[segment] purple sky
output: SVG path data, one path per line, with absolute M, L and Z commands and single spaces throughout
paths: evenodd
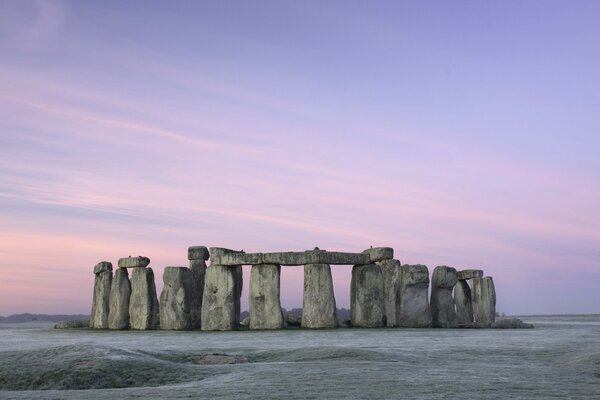
M 0 315 L 24 312 L 88 313 L 91 306 L 94 264 L 131 255 L 148 255 L 162 289 L 162 269 L 168 265 L 187 265 L 187 246 L 202 245 L 267 252 L 313 249 L 359 251 L 372 246 L 393 246 L 401 263 L 481 268 L 496 281 L 499 313 L 599 313 L 600 304 L 600 3 L 593 1 L 401 2 L 301 1 L 251 2 L 21 1 L 0 1 Z M 282 306 L 302 306 L 302 267 L 288 267 L 282 271 Z M 337 306 L 349 307 L 350 266 L 333 266 Z M 249 267 L 245 267 L 245 305 Z

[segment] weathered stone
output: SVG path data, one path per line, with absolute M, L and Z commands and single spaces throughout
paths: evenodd
M 154 278 L 154 274 L 152 268 L 135 268 L 132 273 L 131 282 L 131 294 L 129 307 L 130 325 L 130 329 L 141 330 L 147 330 L 156 329 L 159 321 L 159 307 Z
M 207 365 L 217 365 L 230 364 L 247 363 L 248 359 L 244 356 L 240 355 L 232 355 L 213 353 L 215 354 L 198 355 L 194 355 L 186 357 L 186 359 L 194 364 Z
M 192 271 L 185 267 L 179 267 L 169 266 L 164 269 L 163 276 L 164 285 L 160 298 L 160 329 L 165 330 L 190 330 L 192 327 L 192 317 L 191 313 L 192 301 Z
M 127 269 L 122 268 L 118 268 L 115 273 L 111 286 L 110 294 L 108 328 L 111 329 L 121 330 L 128 329 L 130 320 L 129 313 L 129 308 L 131 292 L 131 284 L 129 278 Z
M 381 270 L 379 266 L 375 264 L 369 264 L 365 265 L 355 265 L 352 270 L 351 289 L 351 322 L 352 326 L 363 327 L 380 327 L 384 325 L 384 315 L 383 278 Z
M 483 270 L 469 269 L 465 270 L 462 270 L 457 272 L 458 281 L 459 280 L 466 280 L 475 278 L 479 278 L 483 277 Z
M 252 265 L 265 264 L 286 265 L 293 266 L 311 264 L 338 264 L 342 265 L 367 264 L 371 262 L 369 253 L 356 253 L 328 252 L 318 249 L 301 252 L 254 253 L 249 253 L 239 252 L 227 249 L 217 248 L 211 248 L 211 260 L 213 264 L 224 265 Z
M 400 303 L 400 294 L 402 270 L 400 260 L 384 260 L 376 263 L 381 269 L 383 277 L 384 316 L 385 315 L 386 326 L 393 327 L 398 326 L 398 311 Z
M 131 257 L 123 258 L 119 259 L 118 264 L 119 268 L 144 268 L 148 266 L 150 262 L 150 259 L 146 257 L 139 256 L 137 257 Z
M 101 262 L 94 267 L 95 276 L 93 297 L 90 321 L 90 327 L 97 329 L 108 329 L 109 304 L 110 292 L 112 277 L 112 264 L 108 262 Z
M 305 328 L 333 328 L 337 327 L 338 323 L 336 315 L 336 305 L 330 266 L 327 264 L 305 264 L 304 269 L 303 308 L 301 319 L 301 326 Z M 288 324 L 291 325 L 289 318 L 288 313 Z
M 188 248 L 188 260 L 203 260 L 205 261 L 209 259 L 209 250 L 204 246 L 192 246 Z
M 484 328 L 489 327 L 494 323 L 495 319 L 496 294 L 494 284 L 492 277 L 485 277 L 483 278 L 477 278 L 473 279 L 472 295 L 474 323 L 475 326 Z
M 99 262 L 94 268 L 94 274 L 96 274 L 96 275 L 102 272 L 112 271 L 112 265 L 111 263 L 106 261 L 101 261 L 103 262 Z
M 458 281 L 456 269 L 445 266 L 439 266 L 434 269 L 432 276 L 431 303 L 432 323 L 432 327 L 449 328 L 456 327 L 457 323 L 455 305 L 453 295 L 453 288 Z
M 283 316 L 280 303 L 280 266 L 271 264 L 261 264 L 259 265 L 253 265 L 251 269 L 249 307 L 250 316 L 249 325 L 249 329 L 281 329 L 283 326 Z
M 190 260 L 190 269 L 192 273 L 191 311 L 192 329 L 199 329 L 201 326 L 202 301 L 205 281 L 206 265 L 206 261 L 202 258 Z
M 236 328 L 240 320 L 240 300 L 242 285 L 242 270 L 241 266 L 225 266 L 216 264 L 212 264 L 206 269 L 205 280 L 205 285 L 203 294 L 201 318 L 201 329 L 206 331 L 217 330 L 232 330 Z M 214 254 L 211 249 L 211 254 Z
M 55 323 L 54 329 L 69 329 L 82 328 L 86 328 L 90 326 L 90 320 L 64 320 L 66 321 L 61 321 L 56 324 Z
M 394 252 L 393 248 L 389 247 L 378 247 L 366 249 L 363 253 L 369 254 L 370 262 L 372 263 L 385 260 L 392 260 L 394 257 Z
M 401 327 L 418 328 L 425 328 L 431 326 L 431 313 L 428 296 L 429 282 L 429 277 L 428 268 L 424 265 L 403 265 L 401 268 L 401 281 L 397 319 L 397 325 Z
M 473 325 L 473 313 L 471 291 L 468 282 L 465 280 L 458 280 L 458 281 L 454 288 L 454 299 L 456 306 L 456 312 L 457 326 L 462 327 L 468 327 Z
M 492 323 L 491 328 L 496 329 L 530 329 L 534 328 L 534 325 L 526 323 L 519 319 L 515 318 L 508 318 L 506 319 L 501 319 Z

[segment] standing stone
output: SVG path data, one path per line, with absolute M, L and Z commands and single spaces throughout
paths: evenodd
M 391 327 L 398 326 L 398 311 L 400 304 L 400 300 L 401 276 L 402 272 L 401 265 L 399 260 L 394 259 L 392 260 L 385 260 L 377 263 L 381 269 L 383 277 L 384 314 L 385 316 L 386 326 Z
M 428 296 L 429 282 L 429 275 L 427 266 L 423 265 L 402 265 L 401 270 L 400 303 L 397 316 L 397 323 L 399 327 L 420 328 L 426 328 L 431 326 L 432 319 Z
M 192 271 L 185 267 L 166 267 L 163 274 L 164 287 L 160 297 L 160 328 L 164 330 L 188 330 L 192 328 L 192 286 L 193 280 Z
M 118 268 L 112 281 L 110 293 L 110 307 L 108 325 L 109 329 L 123 330 L 129 328 L 129 309 L 131 290 L 131 284 L 129 278 L 127 269 L 123 268 Z
M 305 328 L 335 328 L 338 324 L 336 313 L 336 305 L 330 266 L 329 264 L 305 264 L 304 269 L 303 308 L 302 313 L 301 326 Z
M 365 265 L 355 265 L 352 270 L 351 289 L 351 322 L 352 326 L 365 327 L 379 327 L 384 326 L 384 315 L 383 278 L 381 270 L 379 266 L 375 264 L 369 264 Z
M 250 285 L 249 310 L 249 329 L 281 329 L 283 326 L 283 316 L 280 303 L 280 265 L 268 264 L 260 264 L 258 265 L 253 265 L 251 270 Z
M 456 306 L 456 310 L 457 326 L 462 327 L 468 327 L 473 325 L 473 313 L 471 291 L 468 282 L 465 280 L 458 280 L 454 288 L 454 299 Z
M 204 246 L 193 246 L 188 248 L 188 259 L 190 262 L 190 269 L 192 273 L 191 309 L 192 329 L 199 329 L 201 325 L 202 302 L 206 269 L 206 261 L 209 257 L 209 250 Z
M 491 326 L 491 324 L 495 322 L 496 302 L 496 296 L 494 284 L 492 277 L 485 277 L 483 278 L 477 278 L 473 279 L 473 289 L 472 293 L 473 307 L 474 325 L 478 327 L 482 327 L 486 328 Z
M 94 268 L 94 272 L 95 276 L 93 298 L 90 322 L 90 327 L 97 329 L 108 329 L 109 304 L 112 276 L 112 263 L 104 261 L 97 264 Z
M 147 330 L 156 329 L 159 321 L 159 305 L 157 297 L 153 271 L 152 268 L 138 267 L 133 269 L 131 280 L 131 294 L 129 307 L 130 323 L 130 328 L 137 330 Z
M 242 285 L 242 266 L 226 266 L 214 264 L 206 268 L 205 281 L 205 286 L 203 294 L 201 318 L 201 329 L 206 331 L 215 330 L 232 330 L 236 328 L 240 321 L 240 300 Z
M 433 327 L 448 328 L 456 327 L 457 323 L 455 304 L 452 291 L 458 280 L 456 269 L 445 266 L 439 266 L 434 269 L 432 276 L 431 302 L 432 324 Z

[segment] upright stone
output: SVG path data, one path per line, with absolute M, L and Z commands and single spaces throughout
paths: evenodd
M 131 294 L 129 307 L 130 323 L 130 328 L 137 330 L 147 330 L 156 329 L 159 321 L 159 305 L 156 290 L 153 271 L 152 268 L 141 267 L 137 267 L 133 269 L 131 280 Z
M 268 264 L 261 264 L 257 265 L 253 265 L 251 270 L 250 285 L 249 310 L 250 317 L 249 324 L 249 329 L 281 329 L 283 326 L 283 316 L 280 303 L 280 265 Z
M 242 270 L 241 266 L 226 266 L 214 264 L 207 267 L 205 277 L 205 286 L 203 294 L 201 318 L 201 329 L 206 331 L 217 330 L 225 331 L 235 329 L 239 323 L 240 317 L 240 300 L 242 285 Z
M 351 322 L 352 326 L 365 327 L 379 327 L 384 326 L 384 298 L 383 294 L 384 288 L 382 272 L 379 266 L 375 264 L 368 264 L 366 265 L 355 265 L 352 270 L 351 289 Z
M 160 297 L 160 328 L 164 330 L 190 330 L 192 327 L 192 316 L 191 312 L 192 300 L 192 271 L 185 267 L 166 267 L 163 274 L 164 287 Z
M 401 268 L 401 280 L 397 321 L 398 326 L 412 328 L 426 328 L 431 326 L 431 312 L 428 295 L 429 283 L 429 275 L 427 266 L 423 265 L 403 265 Z
M 471 291 L 467 280 L 458 280 L 454 288 L 454 299 L 456 306 L 456 312 L 457 326 L 462 327 L 468 327 L 473 325 L 473 313 Z
M 201 325 L 202 302 L 204 287 L 206 268 L 206 262 L 209 258 L 209 250 L 204 246 L 193 246 L 188 248 L 188 259 L 190 262 L 190 269 L 192 273 L 191 309 L 192 329 L 199 329 Z
M 439 266 L 434 269 L 432 276 L 431 302 L 432 322 L 432 327 L 449 328 L 456 327 L 457 322 L 454 299 L 452 291 L 458 280 L 456 269 L 445 266 Z
M 385 316 L 386 326 L 391 327 L 398 326 L 398 311 L 400 304 L 400 299 L 401 277 L 402 271 L 400 261 L 395 259 L 390 260 L 384 260 L 377 263 L 380 267 L 382 272 L 383 278 L 384 314 Z
M 95 276 L 93 298 L 90 322 L 90 327 L 97 329 L 108 329 L 109 304 L 112 276 L 112 263 L 104 261 L 97 264 L 94 268 L 94 272 Z
M 330 264 L 305 264 L 304 269 L 303 308 L 302 313 L 301 326 L 305 328 L 335 328 L 338 324 L 336 313 L 336 306 Z
M 496 293 L 492 277 L 485 277 L 483 278 L 477 278 L 473 279 L 473 289 L 472 293 L 473 303 L 473 307 L 474 325 L 478 327 L 488 328 L 495 320 Z
M 108 325 L 109 329 L 123 330 L 129 328 L 129 309 L 131 290 L 131 284 L 129 278 L 127 269 L 123 268 L 118 268 L 115 273 L 111 286 L 110 295 L 110 307 Z

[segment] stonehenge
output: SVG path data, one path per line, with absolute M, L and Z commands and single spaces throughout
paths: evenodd
M 90 327 L 96 329 L 131 330 L 179 330 L 226 331 L 238 329 L 263 330 L 284 329 L 286 325 L 280 299 L 282 266 L 304 266 L 303 303 L 299 326 L 306 329 L 335 328 L 340 327 L 336 312 L 336 305 L 331 266 L 343 265 L 352 266 L 350 293 L 350 321 L 342 323 L 353 327 L 426 328 L 490 328 L 495 320 L 496 295 L 493 279 L 479 269 L 457 270 L 447 266 L 437 266 L 430 275 L 426 265 L 402 265 L 391 247 L 372 247 L 359 253 L 331 252 L 316 248 L 304 251 L 265 253 L 250 253 L 218 247 L 192 246 L 188 248 L 189 266 L 165 266 L 162 278 L 164 283 L 159 300 L 156 291 L 154 272 L 150 266 L 150 258 L 141 256 L 120 258 L 114 276 L 111 263 L 103 260 L 94 267 L 95 276 Z M 242 265 L 251 265 L 249 288 L 249 316 L 241 327 Z

